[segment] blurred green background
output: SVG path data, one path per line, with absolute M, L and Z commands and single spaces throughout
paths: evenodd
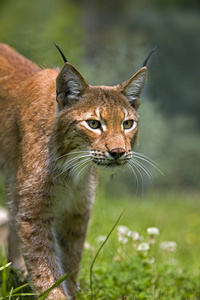
M 150 0 L 93 0 L 0 0 L 0 41 L 10 45 L 42 67 L 62 66 L 63 62 L 58 52 L 54 46 L 53 41 L 59 45 L 69 61 L 77 67 L 89 83 L 95 85 L 104 84 L 111 85 L 121 83 L 130 77 L 141 67 L 149 49 L 155 45 L 157 49 L 148 63 L 148 80 L 142 96 L 142 104 L 139 110 L 140 120 L 140 143 L 136 150 L 146 155 L 158 163 L 161 170 L 166 176 L 162 176 L 154 167 L 148 166 L 154 178 L 153 189 L 159 189 L 167 191 L 175 189 L 199 192 L 200 168 L 200 140 L 199 136 L 200 124 L 200 101 L 199 97 L 200 89 L 199 79 L 200 61 L 200 0 L 194 0 Z M 108 192 L 117 195 L 132 195 L 135 188 L 133 174 L 129 173 L 118 174 L 110 185 L 110 179 L 106 179 L 104 183 Z M 139 192 L 148 190 L 151 186 L 148 176 L 144 175 L 143 184 L 139 174 L 140 185 Z

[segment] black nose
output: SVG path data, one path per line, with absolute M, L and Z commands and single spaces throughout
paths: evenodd
M 125 155 L 125 151 L 126 152 L 124 148 L 115 148 L 110 151 L 109 152 L 111 156 L 115 159 L 119 159 L 124 153 Z

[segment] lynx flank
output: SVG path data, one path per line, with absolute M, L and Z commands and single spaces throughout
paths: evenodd
M 66 62 L 61 70 L 53 69 L 41 69 L 36 65 L 5 44 L 0 44 L 0 166 L 4 174 L 10 213 L 10 225 L 8 258 L 16 268 L 27 270 L 34 289 L 38 294 L 49 288 L 65 273 L 75 272 L 69 279 L 50 293 L 47 299 L 75 299 L 77 276 L 90 214 L 91 205 L 94 201 L 98 174 L 98 169 L 105 169 L 112 173 L 125 165 L 131 164 L 131 160 L 134 154 L 132 150 L 137 140 L 138 124 L 138 118 L 137 109 L 140 103 L 140 95 L 145 83 L 147 70 L 145 66 L 141 69 L 127 81 L 114 87 L 104 86 L 90 86 L 74 66 Z

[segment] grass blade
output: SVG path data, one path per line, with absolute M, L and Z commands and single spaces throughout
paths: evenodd
M 7 290 L 6 281 L 7 276 L 7 272 L 6 268 L 7 268 L 9 264 L 4 265 L 1 269 L 2 269 L 2 293 L 3 299 L 6 299 Z
M 98 256 L 102 248 L 103 248 L 110 236 L 117 225 L 119 221 L 120 220 L 122 215 L 124 212 L 123 210 L 122 212 L 113 226 L 110 231 L 103 243 L 102 243 L 95 256 L 92 262 L 90 269 L 90 284 L 91 300 L 95 299 L 94 298 L 93 291 L 93 267 Z
M 25 287 L 29 285 L 29 283 L 26 283 L 18 287 L 13 290 L 13 294 L 17 292 Z
M 0 266 L 0 271 L 4 270 L 5 269 L 13 263 L 11 262 L 10 262 L 5 265 L 1 267 Z
M 11 300 L 11 299 L 13 292 L 13 287 L 12 287 L 9 294 L 9 299 L 7 300 Z
M 71 276 L 71 275 L 75 273 L 76 272 L 72 272 L 69 274 L 65 274 L 61 277 L 58 279 L 59 280 L 48 289 L 44 292 L 37 298 L 35 299 L 38 300 L 42 300 L 46 298 L 47 296 L 51 291 L 65 280 Z

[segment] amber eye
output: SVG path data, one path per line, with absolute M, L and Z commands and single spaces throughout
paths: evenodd
M 88 120 L 86 121 L 90 128 L 94 129 L 98 129 L 101 128 L 101 124 L 100 121 L 96 120 Z
M 126 129 L 130 129 L 132 126 L 133 128 L 134 120 L 127 120 L 123 122 L 123 128 Z

